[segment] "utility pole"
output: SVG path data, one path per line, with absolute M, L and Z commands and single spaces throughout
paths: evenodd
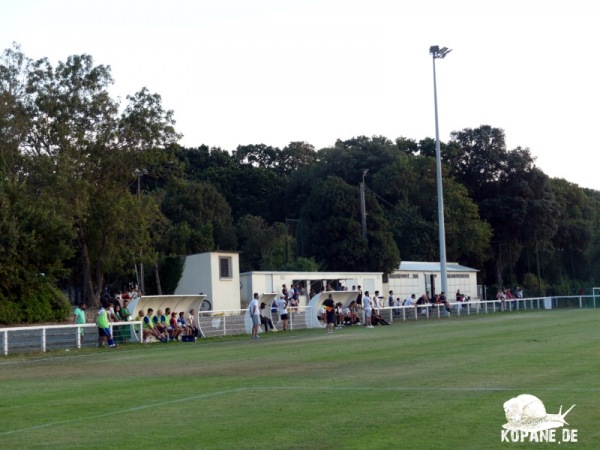
M 361 209 L 362 229 L 362 236 L 363 240 L 367 240 L 367 235 L 366 212 L 365 189 L 365 176 L 369 169 L 364 169 L 363 174 L 362 181 L 360 185 L 360 205 Z

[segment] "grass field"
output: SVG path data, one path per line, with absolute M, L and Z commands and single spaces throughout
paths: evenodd
M 566 418 L 568 430 L 577 430 L 577 442 L 563 442 L 559 448 L 600 448 L 600 404 L 598 310 L 557 310 L 506 313 L 404 323 L 371 329 L 349 328 L 328 335 L 323 329 L 273 333 L 253 342 L 247 336 L 207 339 L 197 342 L 123 346 L 119 350 L 96 349 L 0 358 L 0 449 L 42 448 L 205 449 L 318 449 L 369 448 L 436 449 L 557 448 L 558 443 L 518 443 L 501 441 L 502 425 L 507 423 L 502 404 L 520 394 L 533 394 L 542 400 L 549 414 L 576 405 Z

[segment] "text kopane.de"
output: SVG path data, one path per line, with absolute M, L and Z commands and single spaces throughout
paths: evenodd
M 552 429 L 532 432 L 526 431 L 506 430 L 502 430 L 501 435 L 501 442 L 511 442 L 518 443 L 529 442 L 552 443 L 558 443 L 577 442 L 577 434 L 578 430 L 572 429 L 574 430 L 562 428 L 561 433 L 557 433 L 557 429 Z

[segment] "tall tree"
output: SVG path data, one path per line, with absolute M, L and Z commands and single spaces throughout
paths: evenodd
M 246 215 L 240 219 L 236 225 L 238 239 L 239 239 L 241 252 L 240 259 L 240 271 L 265 270 L 281 270 L 293 257 L 295 246 L 295 239 L 288 234 L 285 224 L 278 222 L 271 225 L 267 224 L 261 217 Z
M 403 155 L 392 164 L 380 171 L 373 179 L 373 189 L 385 199 L 386 213 L 403 259 L 418 260 L 437 260 L 439 256 L 439 244 L 436 177 L 435 172 L 435 158 L 421 156 Z M 444 197 L 447 255 L 449 260 L 477 266 L 487 259 L 487 251 L 492 232 L 491 227 L 480 218 L 478 208 L 469 197 L 465 188 L 454 180 L 444 170 Z
M 280 152 L 280 162 L 278 168 L 278 172 L 283 175 L 287 175 L 298 170 L 314 167 L 317 162 L 317 153 L 312 145 L 305 142 L 291 142 Z
M 230 207 L 224 197 L 211 184 L 200 182 L 194 182 L 178 181 L 169 187 L 162 201 L 161 210 L 170 221 L 174 228 L 184 234 L 174 239 L 174 242 L 185 242 L 184 236 L 188 236 L 186 246 L 173 245 L 166 241 L 163 245 L 171 250 L 166 254 L 184 254 L 211 251 L 216 249 L 227 250 L 235 250 L 237 245 Z M 174 237 L 170 232 L 169 236 Z
M 113 82 L 109 66 L 95 66 L 90 55 L 74 55 L 54 67 L 46 58 L 24 64 L 18 77 L 24 87 L 19 103 L 27 112 L 29 122 L 27 130 L 19 144 L 19 150 L 30 158 L 30 170 L 26 175 L 28 189 L 46 197 L 65 199 L 59 212 L 71 222 L 76 233 L 84 294 L 88 302 L 96 302 L 103 285 L 106 271 L 126 271 L 133 261 L 151 258 L 151 254 L 141 252 L 150 242 L 149 225 L 157 219 L 158 209 L 132 197 L 131 184 L 136 180 L 135 169 L 148 169 L 159 160 L 160 151 L 178 139 L 179 135 L 175 132 L 172 112 L 162 109 L 160 97 L 144 89 L 129 97 L 123 113 L 119 114 L 119 103 L 111 98 L 109 90 Z
M 373 195 L 366 195 L 367 223 L 367 240 L 362 239 L 361 213 L 358 189 L 349 185 L 340 178 L 331 176 L 314 184 L 307 202 L 301 213 L 302 217 L 307 229 L 309 254 L 314 256 L 328 270 L 380 271 L 388 273 L 398 267 L 400 260 L 398 249 L 389 230 L 388 223 L 379 204 Z
M 516 260 L 523 248 L 528 247 L 534 251 L 549 245 L 557 229 L 557 204 L 552 193 L 548 188 L 548 177 L 535 165 L 529 149 L 517 148 L 509 152 L 506 148 L 504 131 L 487 125 L 483 125 L 476 129 L 467 129 L 451 133 L 452 143 L 456 149 L 452 159 L 447 161 L 453 173 L 467 188 L 478 205 L 482 217 L 492 225 L 494 232 L 494 244 L 489 251 L 495 254 L 494 262 L 497 281 L 499 285 L 503 284 L 503 270 L 513 271 L 512 262 Z M 501 259 L 499 253 L 503 245 L 509 247 L 512 255 L 508 262 Z

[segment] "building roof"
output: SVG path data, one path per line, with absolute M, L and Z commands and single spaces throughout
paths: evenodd
M 240 274 L 241 276 L 248 275 L 284 276 L 302 280 L 347 279 L 353 279 L 357 277 L 372 276 L 382 276 L 382 272 L 306 272 L 284 271 L 252 271 L 250 272 L 245 272 Z
M 398 270 L 403 271 L 410 271 L 433 272 L 441 272 L 441 267 L 440 262 L 422 262 L 406 261 L 402 261 Z M 456 263 L 446 262 L 446 272 L 478 272 L 478 270 L 471 268 Z

